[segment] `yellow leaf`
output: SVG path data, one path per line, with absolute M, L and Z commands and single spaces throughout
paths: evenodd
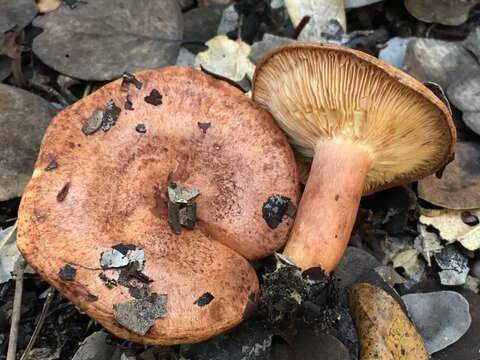
M 389 360 L 428 360 L 429 358 L 422 341 L 416 330 L 397 302 L 387 293 L 383 290 L 368 283 L 361 283 L 350 286 L 350 308 L 357 330 L 360 348 L 360 360 L 370 360 L 374 359 Z
M 37 0 L 37 2 L 36 4 L 38 8 L 40 13 L 44 13 L 49 12 L 54 10 L 61 4 L 61 0 Z

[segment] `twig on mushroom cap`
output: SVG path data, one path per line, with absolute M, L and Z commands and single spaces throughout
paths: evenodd
M 294 43 L 275 50 L 269 54 L 257 65 L 253 81 L 252 98 L 272 113 L 280 127 L 286 132 L 300 159 L 313 158 L 312 166 L 284 254 L 302 268 L 320 267 L 330 272 L 339 261 L 348 242 L 362 194 L 369 194 L 386 188 L 411 182 L 435 172 L 446 162 L 453 150 L 456 132 L 448 109 L 429 89 L 408 75 L 373 57 L 355 50 L 330 44 L 312 43 Z M 305 176 L 305 169 L 301 168 L 300 175 Z

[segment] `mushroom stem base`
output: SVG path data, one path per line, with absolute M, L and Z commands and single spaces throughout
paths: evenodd
M 361 146 L 344 141 L 332 140 L 318 144 L 316 149 L 307 183 L 297 211 L 295 222 L 283 254 L 289 258 L 304 270 L 314 267 L 319 267 L 329 272 L 337 265 L 348 243 L 358 209 L 371 159 L 369 152 Z

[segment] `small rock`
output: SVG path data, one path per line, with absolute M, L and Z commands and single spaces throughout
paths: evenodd
M 336 327 L 339 340 L 348 348 L 350 355 L 351 359 L 358 359 L 358 338 L 356 328 L 348 308 L 339 308 L 339 314 L 338 319 L 336 323 Z
M 181 48 L 180 49 L 179 54 L 176 61 L 176 65 L 183 66 L 193 67 L 194 65 L 195 58 L 195 54 L 194 54 L 185 48 L 183 47 Z
M 469 35 L 464 41 L 463 43 L 464 47 L 473 53 L 477 58 L 478 59 L 480 59 L 480 26 L 477 26 Z
M 477 73 L 471 73 L 449 86 L 447 91 L 448 97 L 452 104 L 462 111 L 475 112 L 480 112 L 480 103 L 478 100 L 478 95 L 480 92 L 480 66 Z
M 469 304 L 465 298 L 457 292 L 451 291 L 441 291 L 437 292 L 418 294 L 409 294 L 401 296 L 415 325 L 424 342 L 426 348 L 429 354 L 434 353 L 456 342 L 469 329 L 471 322 L 471 317 L 469 311 Z
M 480 261 L 478 258 L 474 263 L 472 269 L 472 275 L 478 278 L 480 278 Z
M 312 359 L 345 360 L 351 359 L 348 351 L 344 344 L 335 337 L 324 333 L 316 333 L 311 330 L 303 329 L 291 340 L 291 346 L 273 350 L 275 356 L 271 359 Z
M 423 82 L 432 81 L 439 84 L 442 88 L 447 89 L 451 81 L 457 80 L 457 75 L 454 73 L 458 70 L 467 71 L 478 68 L 478 64 L 475 58 L 462 46 L 457 43 L 425 38 L 418 38 L 412 40 L 408 43 L 404 61 L 404 70 L 411 75 Z
M 390 286 L 393 288 L 395 285 L 399 284 L 403 284 L 406 280 L 396 272 L 392 267 L 385 265 L 380 265 L 375 268 L 374 271 L 378 273 L 383 280 Z
M 324 41 L 324 37 L 322 34 L 331 20 L 336 20 L 340 25 L 345 33 L 347 28 L 346 22 L 346 18 L 342 0 L 318 0 L 314 1 L 308 0 L 285 0 L 285 6 L 287 10 L 294 27 L 297 27 L 305 16 L 309 16 L 310 19 L 298 36 L 298 40 L 303 41 Z
M 0 2 L 0 44 L 3 39 L 4 33 L 9 30 L 10 30 L 15 26 L 17 26 L 17 31 L 19 31 L 26 27 L 34 18 L 38 12 L 38 9 L 34 1 L 28 0 L 5 0 Z
M 215 5 L 201 6 L 184 13 L 184 41 L 188 42 L 191 41 L 203 43 L 217 35 L 217 29 L 220 23 L 226 5 L 218 4 L 213 4 Z M 203 45 L 186 43 L 184 47 L 195 54 L 206 49 Z
M 119 360 L 122 352 L 114 346 L 110 345 L 106 343 L 107 333 L 103 331 L 97 331 L 86 338 L 80 346 L 71 360 L 101 360 L 105 359 L 114 360 Z
M 180 352 L 185 358 L 195 360 L 255 360 L 266 359 L 270 351 L 272 344 L 273 333 L 264 322 L 257 319 L 252 319 L 243 322 L 228 332 L 221 334 L 203 342 L 186 346 L 182 346 Z
M 379 59 L 382 60 L 399 69 L 403 69 L 405 55 L 408 43 L 413 39 L 411 38 L 406 38 L 394 37 L 386 42 L 385 47 L 380 50 L 378 56 Z
M 126 71 L 131 73 L 148 68 L 157 68 L 174 64 L 177 57 L 183 34 L 183 16 L 176 0 L 163 0 L 155 3 L 140 1 L 120 0 L 115 2 L 107 1 L 82 1 L 73 11 L 65 1 L 56 10 L 35 18 L 33 24 L 43 30 L 33 41 L 32 50 L 43 62 L 63 74 L 83 80 L 111 80 L 119 77 Z
M 220 23 L 217 29 L 217 35 L 228 34 L 228 33 L 236 30 L 238 26 L 239 19 L 239 15 L 236 11 L 233 4 L 229 6 L 223 11 L 222 19 L 221 17 Z
M 344 4 L 344 8 L 347 9 L 356 8 L 366 6 L 383 1 L 384 0 L 343 0 Z
M 262 40 L 253 44 L 250 51 L 249 58 L 254 64 L 258 64 L 263 57 L 276 48 L 277 48 L 290 43 L 296 42 L 295 40 L 266 33 L 265 33 Z
M 41 97 L 15 87 L 0 84 L 0 198 L 1 202 L 21 195 L 25 186 L 31 177 L 33 166 L 37 158 L 40 143 L 46 128 L 55 113 L 55 109 Z
M 370 270 L 380 265 L 377 259 L 367 252 L 356 247 L 348 246 L 340 261 L 333 271 L 338 280 L 338 286 L 341 288 L 345 288 L 354 283 L 358 277 Z
M 460 285 L 465 283 L 467 275 L 470 269 L 468 265 L 468 261 L 464 255 L 457 251 L 453 245 L 448 245 L 442 252 L 434 254 L 434 257 L 437 263 L 442 270 L 439 274 L 441 284 L 446 285 Z
M 462 118 L 464 122 L 467 127 L 478 135 L 480 135 L 480 112 L 464 112 L 462 116 Z
M 478 3 L 478 0 L 430 0 L 424 0 L 420 1 L 416 0 L 404 0 L 404 5 L 411 15 L 422 21 L 430 23 L 439 23 L 445 25 L 459 25 L 463 23 L 467 20 L 470 9 Z
M 4 55 L 0 55 L 0 82 L 1 82 L 7 78 L 11 73 L 11 61 L 8 57 Z
M 451 209 L 463 210 L 468 209 L 480 209 L 480 143 L 471 141 L 458 141 L 455 147 L 455 159 L 447 165 L 440 179 L 434 175 L 426 177 L 418 182 L 418 191 L 419 197 L 435 205 Z M 480 244 L 480 239 L 475 242 Z

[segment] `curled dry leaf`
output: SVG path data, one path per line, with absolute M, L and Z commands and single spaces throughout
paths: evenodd
M 470 223 L 476 225 L 469 225 L 469 223 L 464 221 L 465 215 L 462 219 L 462 213 L 466 213 L 461 210 L 440 209 L 427 211 L 422 209 L 422 214 L 419 220 L 424 225 L 430 225 L 437 229 L 442 239 L 443 239 L 450 243 L 458 241 L 466 248 L 473 251 L 480 248 L 480 224 Z M 480 217 L 480 209 L 469 210 L 472 217 Z
M 402 310 L 399 304 L 388 294 L 383 290 L 367 283 L 354 284 L 350 288 L 350 308 L 357 330 L 360 347 L 360 360 L 374 359 L 391 360 L 403 360 L 409 359 L 416 360 L 429 359 L 423 343 L 415 328 Z
M 240 40 L 235 41 L 231 40 L 225 35 L 219 35 L 206 42 L 209 49 L 198 54 L 195 59 L 194 67 L 200 69 L 201 66 L 212 73 L 226 77 L 234 81 L 242 80 L 246 75 L 252 78 L 255 67 L 248 57 L 250 53 L 250 46 L 246 43 Z

